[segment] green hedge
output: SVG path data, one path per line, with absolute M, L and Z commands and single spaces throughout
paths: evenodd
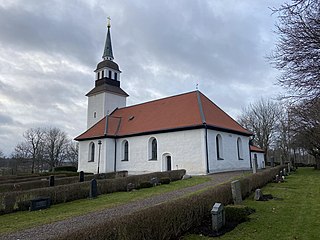
M 51 197 L 51 204 L 56 204 L 85 198 L 89 197 L 89 192 L 90 182 L 88 181 L 86 182 L 79 182 L 71 184 L 49 187 L 35 189 L 23 191 L 16 191 L 10 192 L 0 193 L 0 214 L 9 213 L 15 211 L 25 210 L 26 206 L 25 205 L 32 199 L 40 197 Z M 127 191 L 127 187 L 128 183 L 132 183 L 138 186 L 142 182 L 150 181 L 151 177 L 168 177 L 173 180 L 178 180 L 182 178 L 186 171 L 184 170 L 173 170 L 175 171 L 163 172 L 159 172 L 147 174 L 131 176 L 122 178 L 108 179 L 98 180 L 98 190 L 99 194 L 103 194 L 121 191 Z M 61 181 L 69 181 L 67 178 L 65 179 L 61 179 Z
M 225 205 L 232 203 L 232 196 L 230 182 L 209 188 L 202 192 L 162 203 L 155 206 L 152 206 L 115 219 L 103 219 L 97 224 L 84 227 L 62 234 L 57 234 L 56 239 L 62 240 L 63 239 L 73 240 L 80 239 L 92 239 L 101 240 L 105 239 L 116 240 L 125 240 L 148 239 L 158 240 L 175 239 L 188 230 L 201 224 L 202 220 L 210 211 L 215 202 L 219 202 Z M 242 184 L 245 184 L 244 194 L 247 195 L 246 191 L 267 182 L 271 181 L 275 175 L 280 171 L 280 166 L 272 169 L 268 169 L 258 174 L 247 176 L 240 180 Z
M 77 167 L 73 166 L 59 166 L 54 168 L 54 172 L 68 171 L 73 172 L 77 172 Z

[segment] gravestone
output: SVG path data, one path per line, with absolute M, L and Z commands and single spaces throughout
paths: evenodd
M 211 211 L 212 217 L 212 227 L 213 231 L 218 232 L 225 224 L 225 211 L 223 205 L 220 203 L 215 203 Z
M 183 174 L 182 180 L 184 180 L 192 178 L 192 176 L 190 175 L 185 174 L 184 176 Z
M 84 182 L 84 173 L 85 172 L 81 171 L 79 173 L 79 182 Z
M 97 189 L 97 181 L 96 179 L 92 179 L 90 183 L 90 187 L 89 198 L 96 198 L 98 194 Z
M 291 170 L 291 166 L 289 161 L 288 166 L 288 174 L 290 174 Z
M 43 209 L 49 208 L 51 203 L 51 201 L 49 197 L 45 197 L 47 198 L 38 198 L 30 200 L 30 206 L 29 210 L 32 211 Z
M 254 174 L 257 173 L 257 157 L 254 157 L 253 162 L 253 172 Z
M 284 168 L 283 171 L 283 176 L 287 176 L 286 168 Z
M 259 201 L 263 199 L 263 194 L 261 190 L 262 189 L 256 189 L 255 191 L 254 200 Z
M 135 184 L 131 183 L 128 183 L 127 186 L 127 192 L 131 191 L 135 189 Z
M 234 203 L 235 204 L 240 204 L 242 202 L 241 187 L 240 181 L 236 180 L 234 181 L 232 181 L 231 184 L 232 195 Z
M 150 183 L 154 186 L 160 185 L 159 179 L 156 177 L 154 177 L 150 179 Z
M 49 179 L 49 185 L 50 187 L 54 186 L 54 176 L 50 176 Z

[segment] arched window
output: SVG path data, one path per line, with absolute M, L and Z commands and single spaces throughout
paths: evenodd
M 96 118 L 96 114 L 97 116 L 96 112 L 94 112 L 93 117 Z
M 92 141 L 89 145 L 89 162 L 93 162 L 94 161 L 95 153 L 95 145 Z
M 149 160 L 157 160 L 157 142 L 156 138 L 153 137 L 149 139 L 148 149 L 149 155 Z
M 115 71 L 114 76 L 114 80 L 117 80 L 117 73 Z
M 217 159 L 219 160 L 223 160 L 223 149 L 222 142 L 222 138 L 220 134 L 219 133 L 216 137 L 216 147 Z
M 242 141 L 240 137 L 237 139 L 237 146 L 238 158 L 239 160 L 243 160 L 243 156 Z
M 129 159 L 129 145 L 127 140 L 124 140 L 122 143 L 122 161 L 128 161 Z

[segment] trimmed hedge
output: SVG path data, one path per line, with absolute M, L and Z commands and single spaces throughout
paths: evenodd
M 15 211 L 26 210 L 26 204 L 31 200 L 40 197 L 51 197 L 51 204 L 56 204 L 85 198 L 89 197 L 90 182 L 88 181 L 86 182 L 79 182 L 71 184 L 49 187 L 35 189 L 23 191 L 19 191 L 0 193 L 0 214 L 4 214 L 9 213 Z M 140 183 L 149 181 L 153 177 L 163 178 L 164 177 L 169 177 L 173 181 L 180 180 L 186 171 L 184 170 L 173 170 L 175 171 L 163 172 L 159 172 L 147 174 L 131 176 L 122 178 L 108 179 L 98 180 L 98 193 L 101 194 L 116 192 L 121 191 L 127 191 L 127 187 L 128 183 L 132 183 L 136 186 L 139 186 Z M 63 181 L 69 181 L 64 179 L 60 179 Z
M 68 171 L 73 172 L 77 172 L 77 167 L 73 166 L 59 166 L 54 168 L 54 172 Z
M 210 211 L 215 202 L 219 202 L 225 205 L 232 203 L 232 196 L 230 182 L 209 188 L 202 192 L 162 203 L 148 208 L 144 208 L 130 214 L 109 220 L 108 218 L 103 219 L 97 224 L 93 225 L 81 226 L 81 229 L 75 229 L 66 233 L 60 234 L 58 233 L 55 239 L 66 239 L 70 240 L 83 239 L 92 239 L 101 240 L 105 239 L 116 240 L 125 240 L 148 239 L 159 240 L 174 239 L 193 227 L 199 226 L 204 218 Z M 255 187 L 262 187 L 262 184 L 272 181 L 273 177 L 280 171 L 281 167 L 268 169 L 258 174 L 251 175 L 240 180 L 245 188 L 242 193 L 248 196 L 248 191 Z

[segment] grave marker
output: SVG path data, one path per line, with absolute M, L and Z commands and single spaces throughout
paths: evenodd
M 33 211 L 43 209 L 49 208 L 51 202 L 49 197 L 45 197 L 47 198 L 38 198 L 30 200 L 30 209 L 28 210 Z
M 81 171 L 79 173 L 79 182 L 84 182 L 84 173 L 85 172 Z
M 96 198 L 98 194 L 97 189 L 97 181 L 96 179 L 92 179 L 90 183 L 90 188 L 89 197 L 92 198 Z
M 50 187 L 54 186 L 54 176 L 50 176 L 49 179 L 49 185 Z
M 236 181 L 232 181 L 231 184 L 232 195 L 234 203 L 235 204 L 240 204 L 242 201 L 241 189 L 241 185 L 239 180 L 234 180 Z
M 214 231 L 218 232 L 225 224 L 225 211 L 223 205 L 220 203 L 215 203 L 211 211 L 212 217 L 212 227 L 213 231 Z
M 253 160 L 253 172 L 254 174 L 257 173 L 257 157 L 256 154 Z

